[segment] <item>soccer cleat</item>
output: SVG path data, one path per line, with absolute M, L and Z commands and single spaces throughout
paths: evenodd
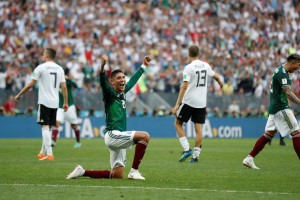
M 198 162 L 198 158 L 190 158 L 192 159 L 188 162 L 190 163 L 194 163 Z
M 37 155 L 38 159 L 39 159 L 43 158 L 45 155 L 41 153 L 40 153 Z
M 74 170 L 70 173 L 69 174 L 66 178 L 67 179 L 74 179 L 84 175 L 85 171 L 81 165 L 77 165 Z
M 261 169 L 257 167 L 254 163 L 253 157 L 249 156 L 247 156 L 243 161 L 243 163 L 242 161 L 243 165 L 249 168 L 254 169 Z
M 39 159 L 39 160 L 43 161 L 41 160 L 54 160 L 54 156 L 52 155 L 47 155 Z
M 193 152 L 192 152 L 191 148 L 190 150 L 186 151 L 183 152 L 183 154 L 179 160 L 179 162 L 183 162 L 184 161 L 189 157 L 191 156 Z
M 280 146 L 286 146 L 286 143 L 284 141 L 280 141 Z
M 81 143 L 80 142 L 76 142 L 74 146 L 74 148 L 80 148 L 81 147 Z
M 132 169 L 131 170 L 128 175 L 129 180 L 130 179 L 137 180 L 145 180 L 145 179 L 138 170 Z

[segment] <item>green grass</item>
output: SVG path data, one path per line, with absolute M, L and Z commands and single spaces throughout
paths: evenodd
M 59 139 L 57 145 L 54 149 L 55 161 L 39 161 L 36 157 L 41 145 L 41 139 L 0 139 L 0 199 L 57 199 L 150 199 L 255 199 L 300 199 L 300 168 L 299 161 L 293 149 L 292 140 L 286 139 L 287 147 L 281 147 L 278 140 L 274 140 L 271 146 L 267 145 L 263 152 L 256 158 L 256 164 L 261 170 L 251 170 L 242 166 L 241 162 L 253 146 L 255 139 L 205 139 L 199 163 L 177 162 L 182 152 L 178 139 L 152 139 L 140 168 L 147 181 L 135 181 L 125 178 L 122 180 L 92 179 L 84 177 L 72 180 L 65 180 L 66 175 L 73 169 L 76 164 L 80 164 L 86 169 L 109 169 L 109 153 L 102 139 L 82 139 L 82 149 L 73 149 L 74 139 Z M 134 149 L 128 149 L 127 156 L 126 177 L 130 169 L 133 157 Z

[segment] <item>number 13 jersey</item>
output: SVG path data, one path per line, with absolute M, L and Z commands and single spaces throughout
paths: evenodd
M 211 77 L 215 75 L 215 72 L 214 72 L 209 64 L 205 62 L 198 60 L 194 60 L 189 64 L 185 66 L 183 73 L 183 81 L 189 82 L 189 84 L 185 94 L 183 98 L 182 103 L 186 104 L 194 108 L 202 108 L 206 107 L 207 101 L 207 90 L 208 76 Z

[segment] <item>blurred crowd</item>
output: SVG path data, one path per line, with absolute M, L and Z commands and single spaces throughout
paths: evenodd
M 129 77 L 140 66 L 145 55 L 150 55 L 152 59 L 150 66 L 138 83 L 137 93 L 158 91 L 171 92 L 178 92 L 181 82 L 181 76 L 183 68 L 187 63 L 187 49 L 190 44 L 197 44 L 201 47 L 200 59 L 208 62 L 221 77 L 225 83 L 224 88 L 220 89 L 217 85 L 210 83 L 209 92 L 218 95 L 229 95 L 233 94 L 262 96 L 267 94 L 274 68 L 285 62 L 285 58 L 292 53 L 300 53 L 300 5 L 299 0 L 222 0 L 218 1 L 208 0 L 121 0 L 117 1 L 97 0 L 79 0 L 75 1 L 59 0 L 11 0 L 0 2 L 0 90 L 8 90 L 19 91 L 24 85 L 30 81 L 30 76 L 35 67 L 40 63 L 43 49 L 50 46 L 57 50 L 57 62 L 63 66 L 70 69 L 71 76 L 77 83 L 81 90 L 97 91 L 99 87 L 98 78 L 100 63 L 99 54 L 109 54 L 109 64 L 106 69 L 109 73 L 116 68 L 122 68 Z M 300 72 L 291 75 L 296 95 L 300 95 Z

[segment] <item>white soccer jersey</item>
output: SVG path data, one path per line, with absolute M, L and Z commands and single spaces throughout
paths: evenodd
M 183 75 L 183 81 L 185 81 L 189 82 L 189 84 L 185 94 L 183 98 L 182 103 L 186 104 L 194 108 L 202 108 L 206 107 L 207 103 L 207 90 L 208 76 L 212 77 L 215 73 L 212 69 L 210 65 L 208 63 L 198 60 L 194 60 L 184 68 Z
M 42 64 L 41 64 L 35 68 L 34 72 L 32 73 L 31 78 L 39 82 L 38 104 L 42 104 L 47 107 L 50 108 L 58 108 L 59 104 L 59 90 L 61 82 L 66 82 L 64 72 L 61 66 L 53 62 L 46 62 Z

